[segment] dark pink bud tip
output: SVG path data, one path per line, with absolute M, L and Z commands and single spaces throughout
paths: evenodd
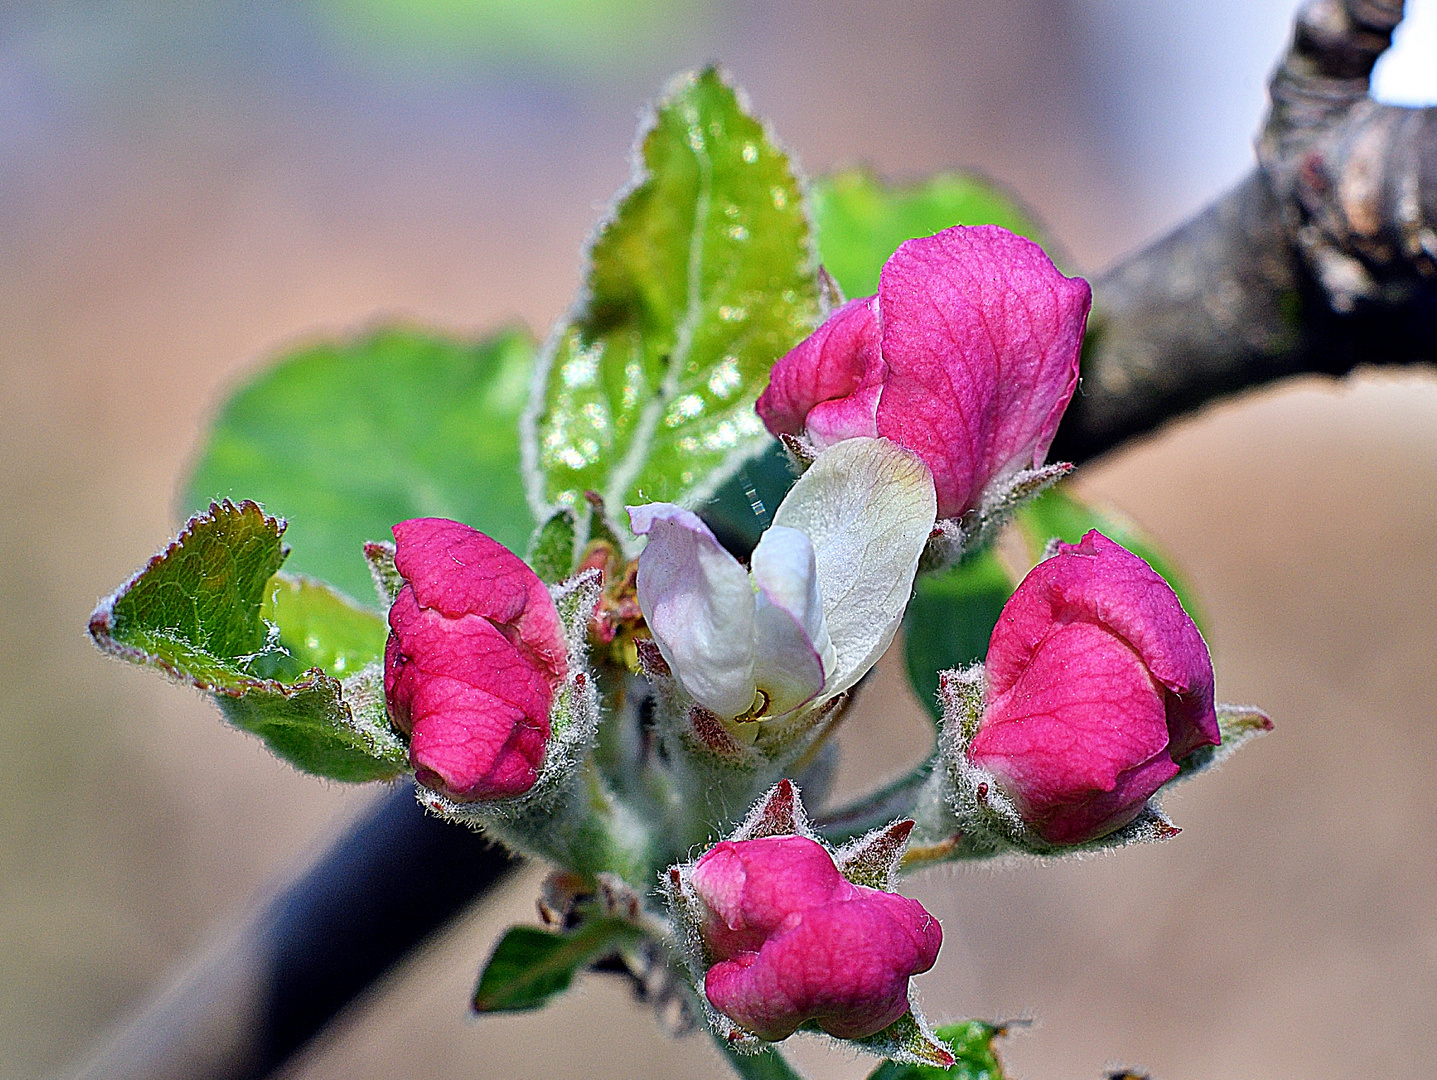
M 939 519 L 957 517 L 978 505 L 987 486 L 1042 463 L 1077 383 L 1079 354 L 1092 294 L 1085 280 L 1062 276 L 1039 246 L 996 226 L 958 227 L 902 244 L 882 269 L 878 296 L 848 302 L 775 365 L 769 386 L 756 404 L 760 416 L 775 435 L 804 433 L 821 449 L 849 437 L 882 435 L 916 453 L 932 470 L 937 490 Z
M 1149 797 L 1178 772 L 1177 761 L 1199 747 L 1221 742 L 1213 703 L 1214 679 L 1209 653 L 1197 629 L 1168 584 L 1140 558 L 1094 530 L 1077 545 L 1060 544 L 1057 554 L 1034 567 L 1010 598 L 992 635 L 986 662 L 987 707 L 968 752 L 970 761 L 996 775 L 1028 824 L 1050 843 L 1073 844 L 1105 835 L 1135 819 Z
M 943 940 L 939 923 L 915 900 L 847 882 L 823 846 L 802 836 L 790 835 L 718 844 L 699 861 L 692 874 L 693 887 L 707 909 L 702 933 L 713 964 L 705 977 L 705 991 L 713 1006 L 741 1027 L 768 1041 L 782 1040 L 809 1020 L 837 1038 L 860 1038 L 879 1032 L 909 1009 L 908 984 L 911 976 L 931 969 Z
M 549 714 L 554 692 L 567 676 L 567 649 L 562 625 L 547 587 L 517 556 L 489 537 L 465 525 L 443 519 L 415 519 L 394 526 L 396 568 L 404 582 L 389 613 L 390 635 L 385 652 L 385 692 L 393 722 L 411 736 L 410 759 L 420 783 L 457 800 L 472 801 L 510 797 L 527 791 L 536 782 L 550 732 Z

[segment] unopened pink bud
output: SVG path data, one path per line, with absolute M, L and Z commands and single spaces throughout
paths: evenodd
M 940 518 L 958 517 L 979 505 L 986 487 L 1042 463 L 1077 383 L 1079 354 L 1092 294 L 1085 280 L 1062 276 L 1039 246 L 996 226 L 958 227 L 902 244 L 882 269 L 878 296 L 847 303 L 775 365 L 769 385 L 756 407 L 773 434 L 805 434 L 821 449 L 843 439 L 866 435 L 884 436 L 916 453 L 934 474 Z
M 743 1028 L 770 1042 L 784 1039 L 808 1020 L 839 1038 L 862 1038 L 882 1030 L 909 1010 L 908 979 L 933 967 L 943 937 L 938 923 L 916 900 L 847 882 L 824 847 L 807 837 L 794 835 L 721 842 L 702 857 L 692 872 L 692 886 L 707 910 L 702 932 L 711 962 L 704 989 L 712 1006 Z
M 567 675 L 567 646 L 558 613 L 546 586 L 521 559 L 490 537 L 457 522 L 431 518 L 405 521 L 392 528 L 396 543 L 395 566 L 403 581 L 389 614 L 390 635 L 385 652 L 385 691 L 393 723 L 411 736 L 410 759 L 419 782 L 456 800 L 473 801 L 515 796 L 529 790 L 536 781 L 550 733 L 549 715 L 554 693 Z
M 1100 837 L 1132 821 L 1155 792 L 1180 771 L 1177 762 L 1200 747 L 1221 742 L 1214 706 L 1214 675 L 1206 644 L 1171 588 L 1143 560 L 1094 530 L 1077 545 L 1060 544 L 1057 554 L 1034 567 L 1008 601 L 992 635 L 986 661 L 987 702 L 977 733 L 968 750 L 969 761 L 994 775 L 1027 824 L 1050 843 L 1073 844 Z

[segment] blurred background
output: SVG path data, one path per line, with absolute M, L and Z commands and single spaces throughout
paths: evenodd
M 304 778 L 222 723 L 201 696 L 101 657 L 84 634 L 90 608 L 177 529 L 176 495 L 205 426 L 225 392 L 284 346 L 398 315 L 469 333 L 517 319 L 542 333 L 575 291 L 584 236 L 622 182 L 637 113 L 673 72 L 720 58 L 811 173 L 861 161 L 894 178 L 976 167 L 1028 201 L 1075 268 L 1089 273 L 1182 220 L 1248 170 L 1268 73 L 1288 35 L 1294 0 L 827 0 L 218 0 L 52 0 L 0 4 L 0 1079 L 63 1074 L 342 829 L 375 793 Z M 944 954 L 920 984 L 929 1015 L 1037 1018 L 1005 1043 L 1011 1073 L 1026 1080 L 1095 1077 L 1110 1063 L 1143 1065 L 1162 1079 L 1428 1077 L 1437 1051 L 1437 721 L 1430 692 L 1437 637 L 1437 378 L 1423 372 L 1290 383 L 1213 408 L 1084 470 L 1083 487 L 1143 523 L 1188 573 L 1207 610 L 1221 699 L 1264 705 L 1278 731 L 1167 804 L 1185 832 L 1172 843 L 1071 864 L 934 871 L 910 887 L 945 925 Z M 721 1077 L 703 1038 L 669 1043 L 615 982 L 591 976 L 547 1013 L 471 1021 L 466 999 L 491 940 L 506 923 L 530 920 L 539 873 L 531 868 L 353 1009 L 292 1071 L 297 1078 Z M 927 726 L 895 663 L 885 662 L 845 732 L 850 789 L 922 755 Z M 1387 101 L 1437 101 L 1437 0 L 1411 0 L 1406 39 L 1379 72 Z M 808 1043 L 794 1057 L 816 1077 L 863 1077 L 872 1064 Z

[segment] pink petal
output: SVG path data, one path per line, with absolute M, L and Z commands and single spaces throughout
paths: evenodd
M 392 527 L 396 543 L 395 565 L 400 574 L 412 586 L 419 605 L 453 616 L 478 615 L 509 628 L 556 681 L 562 681 L 567 671 L 567 646 L 560 618 L 545 585 L 519 557 L 488 536 L 461 523 L 439 518 L 424 518 L 405 521 Z
M 460 800 L 495 799 L 524 793 L 536 782 L 550 732 L 549 714 L 554 693 L 567 674 L 567 645 L 558 613 L 547 588 L 519 558 L 492 539 L 460 523 L 438 519 L 416 519 L 395 525 L 396 567 L 405 581 L 389 611 L 390 635 L 385 652 L 385 691 L 391 719 L 411 736 L 410 759 L 420 783 Z
M 831 314 L 819 328 L 774 365 L 769 385 L 756 404 L 758 413 L 772 433 L 797 435 L 806 431 L 821 449 L 849 437 L 877 435 L 874 418 L 883 377 L 883 362 L 880 355 L 875 297 L 849 301 Z
M 528 650 L 517 647 L 488 620 L 475 614 L 455 618 L 419 606 L 411 586 L 402 587 L 390 612 L 391 637 L 386 649 L 386 693 L 394 723 L 411 734 L 410 759 L 423 783 L 460 800 L 499 798 L 523 793 L 536 781 L 550 729 L 549 718 L 553 687 L 545 669 L 535 665 Z
M 882 329 L 882 357 L 887 370 L 876 416 L 878 432 L 917 453 L 934 473 L 941 517 L 956 517 L 977 505 L 988 483 L 1042 463 L 1077 381 L 1079 355 L 1091 294 L 1085 280 L 1064 277 L 1038 245 L 995 226 L 953 227 L 934 236 L 905 242 L 882 268 L 879 297 Z
M 792 835 L 737 842 L 723 841 L 698 860 L 691 878 L 696 891 L 714 917 L 707 926 L 704 934 L 711 951 L 721 960 L 741 951 L 754 949 L 790 915 L 835 898 L 851 895 L 854 887 L 841 876 L 828 852 L 821 845 L 805 837 Z
M 991 637 L 986 664 L 988 704 L 968 756 L 998 776 L 1040 835 L 1056 842 L 1075 842 L 1104 834 L 1132 819 L 1150 796 L 1177 772 L 1176 762 L 1199 747 L 1221 742 L 1213 704 L 1213 675 L 1210 657 L 1199 632 L 1166 582 L 1140 558 L 1093 530 L 1077 545 L 1060 545 L 1058 554 L 1034 567 L 1009 600 Z
M 909 1008 L 908 983 L 911 976 L 931 969 L 943 940 L 939 924 L 915 900 L 856 886 L 853 899 L 832 901 L 796 914 L 756 952 L 743 953 L 714 965 L 705 976 L 705 991 L 712 1005 L 741 1026 L 767 1040 L 780 1041 L 810 1019 L 836 1038 L 859 1038 L 876 1033 L 898 1019 Z
M 982 725 L 970 748 L 971 760 L 994 773 L 1018 803 L 1022 817 L 1046 839 L 1059 843 L 1083 840 L 1112 831 L 1134 818 L 1151 795 L 1178 771 L 1169 753 L 1163 688 L 1154 682 L 1140 658 L 1127 643 L 1093 622 L 1058 623 L 1040 642 L 1014 684 L 1001 694 L 992 692 Z

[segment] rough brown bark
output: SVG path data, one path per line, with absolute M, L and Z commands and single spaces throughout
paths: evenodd
M 1437 110 L 1381 105 L 1369 98 L 1370 73 L 1402 15 L 1401 0 L 1315 0 L 1300 12 L 1292 41 L 1270 84 L 1272 106 L 1258 142 L 1258 166 L 1248 178 L 1188 223 L 1104 273 L 1094 281 L 1095 311 L 1081 391 L 1068 411 L 1050 457 L 1081 462 L 1221 396 L 1297 373 L 1345 374 L 1360 365 L 1437 362 Z

